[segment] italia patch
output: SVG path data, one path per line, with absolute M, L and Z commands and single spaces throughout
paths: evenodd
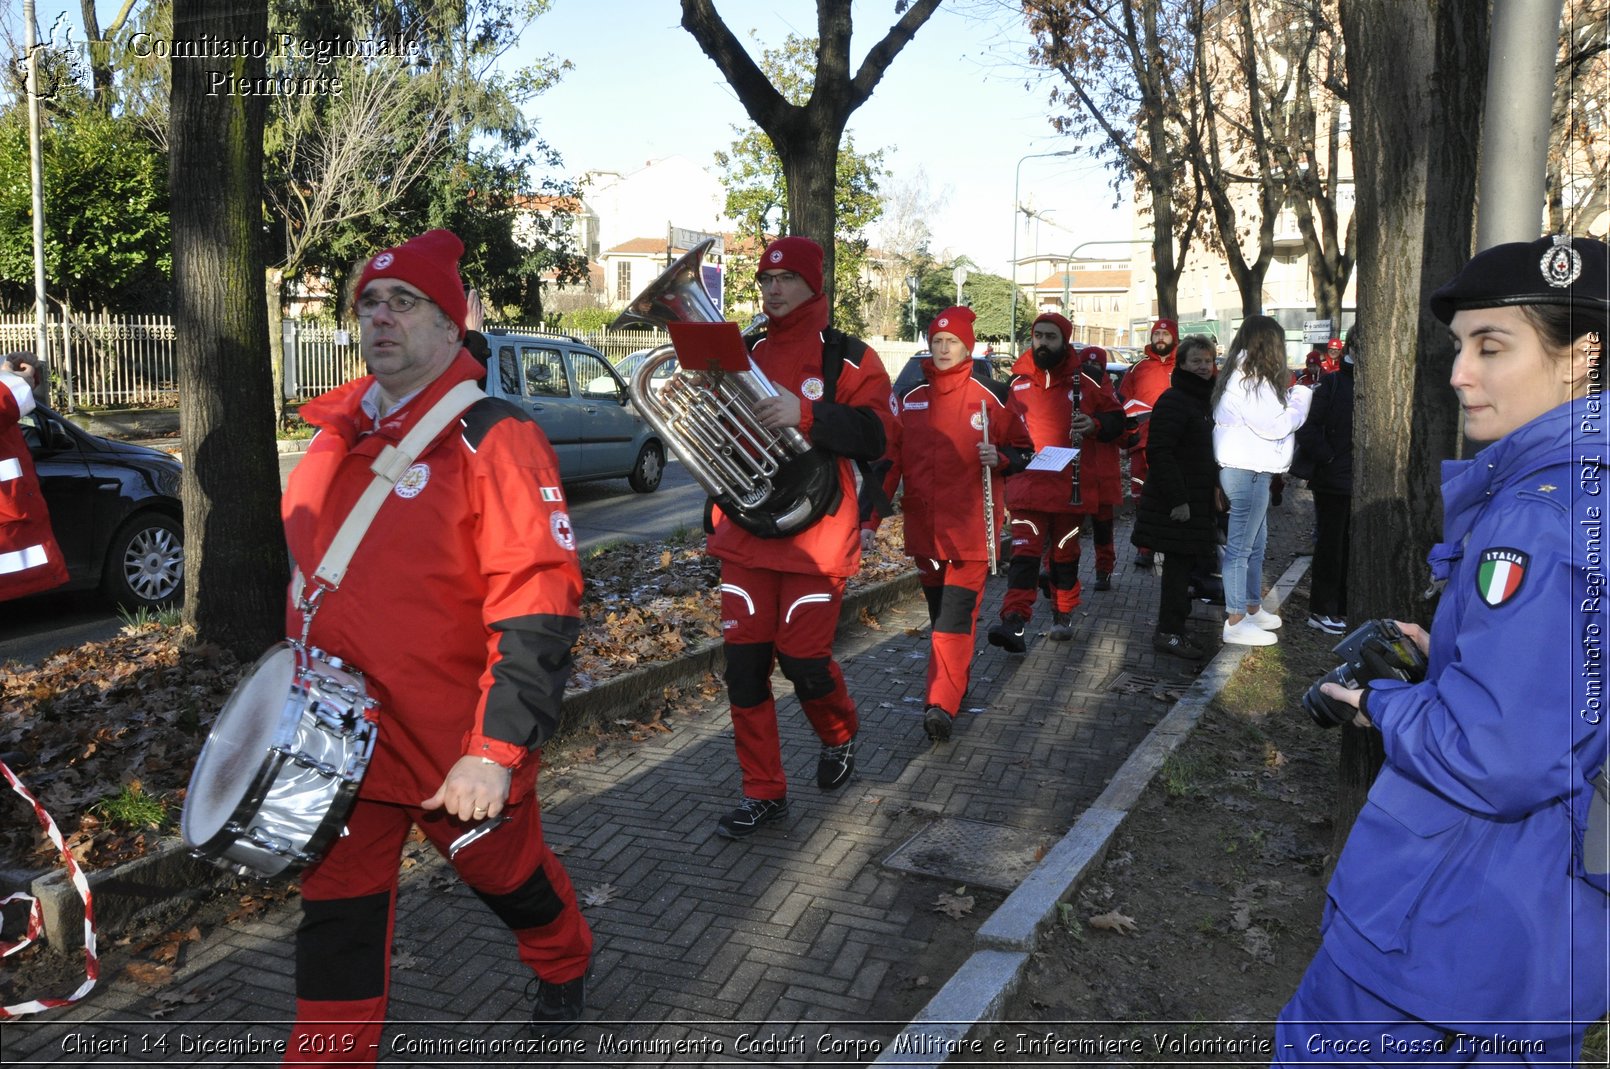
M 563 501 L 563 496 L 560 488 L 556 486 L 540 486 L 541 500 L 545 502 L 559 502 Z
M 426 463 L 416 463 L 407 469 L 394 485 L 394 492 L 399 498 L 410 499 L 416 497 L 427 485 L 430 475 L 430 469 Z
M 1476 574 L 1477 592 L 1489 607 L 1500 607 L 1516 595 L 1522 586 L 1529 563 L 1529 555 L 1522 551 L 1505 547 L 1494 547 L 1483 550 L 1479 558 Z
M 824 395 L 824 385 L 822 379 L 811 377 L 805 379 L 801 385 L 801 394 L 810 401 L 820 400 Z

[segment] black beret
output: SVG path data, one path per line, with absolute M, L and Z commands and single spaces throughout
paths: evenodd
M 1534 241 L 1500 244 L 1477 253 L 1454 279 L 1434 291 L 1428 304 L 1435 317 L 1447 325 L 1458 310 L 1527 305 L 1559 305 L 1575 307 L 1602 320 L 1610 309 L 1610 271 L 1607 267 L 1607 245 L 1597 239 L 1559 235 Z

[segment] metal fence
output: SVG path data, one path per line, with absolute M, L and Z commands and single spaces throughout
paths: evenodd
M 52 316 L 47 323 L 48 350 L 44 360 L 50 376 L 53 402 L 70 412 L 80 408 L 176 406 L 179 392 L 174 328 L 171 316 L 94 315 Z M 364 372 L 356 334 L 332 326 L 286 319 L 281 325 L 286 360 L 285 396 L 297 400 L 312 398 Z M 593 331 L 573 335 L 614 362 L 634 352 L 669 342 L 665 330 Z M 31 315 L 0 316 L 0 353 L 35 350 L 35 322 Z M 514 324 L 502 329 L 515 333 L 544 333 L 539 329 Z

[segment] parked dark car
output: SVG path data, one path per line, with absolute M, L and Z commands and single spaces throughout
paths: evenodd
M 920 351 L 909 359 L 893 381 L 893 395 L 898 398 L 923 381 L 921 364 L 928 354 Z M 995 376 L 990 361 L 982 357 L 972 357 L 973 377 L 985 385 L 1004 401 L 1006 397 L 1006 383 Z
M 566 335 L 513 334 L 490 329 L 486 334 L 492 350 L 492 366 L 485 381 L 488 394 L 517 402 L 531 414 L 553 446 L 564 482 L 625 477 L 636 492 L 654 492 L 663 476 L 667 450 L 658 435 L 633 407 L 626 379 L 596 350 Z
M 181 597 L 183 591 L 184 559 L 179 461 L 160 450 L 92 435 L 48 407 L 40 406 L 22 420 L 23 434 L 34 460 L 55 533 L 70 572 L 67 590 L 99 588 L 109 599 L 130 610 L 167 608 Z

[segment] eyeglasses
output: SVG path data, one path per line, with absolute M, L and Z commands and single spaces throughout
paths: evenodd
M 757 276 L 758 286 L 763 289 L 770 285 L 780 285 L 794 281 L 802 277 L 791 271 L 775 271 L 761 274 Z
M 435 303 L 429 297 L 398 291 L 385 298 L 369 296 L 360 297 L 356 303 L 356 315 L 361 318 L 371 317 L 383 305 L 395 314 L 406 314 L 422 302 Z

